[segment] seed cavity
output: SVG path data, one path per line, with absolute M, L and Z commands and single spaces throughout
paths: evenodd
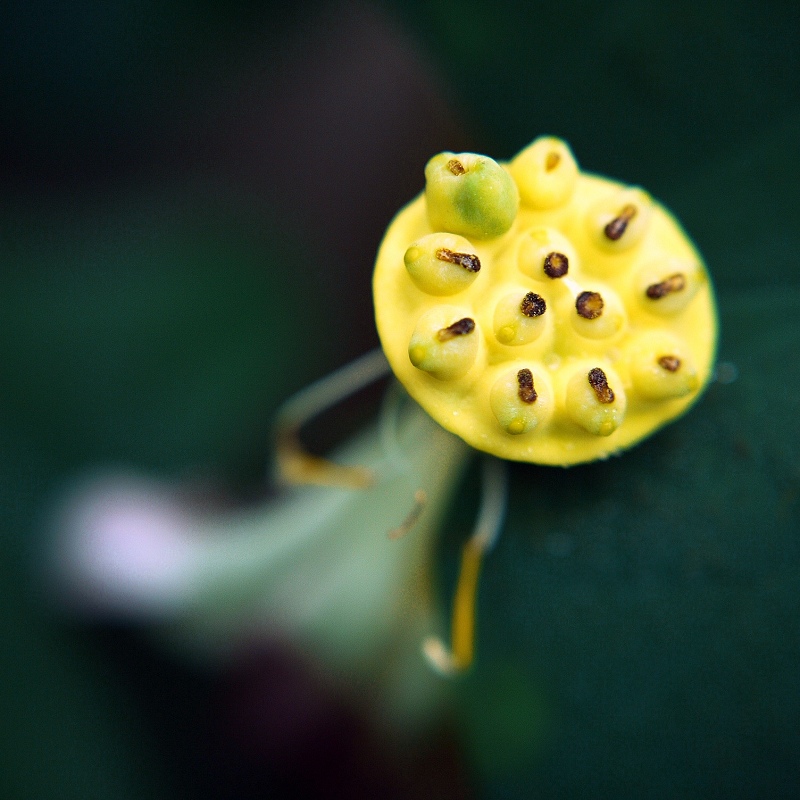
M 466 173 L 466 170 L 461 162 L 457 159 L 452 159 L 448 161 L 447 166 L 448 170 L 454 175 L 458 176 Z
M 607 378 L 604 372 L 601 368 L 597 367 L 590 370 L 588 374 L 588 381 L 594 391 L 598 401 L 602 404 L 609 404 L 614 402 L 615 397 L 614 393 L 608 384 Z
M 543 315 L 546 310 L 546 302 L 541 296 L 533 292 L 528 292 L 521 301 L 520 306 L 520 310 L 523 315 L 530 318 L 534 318 Z
M 671 355 L 666 355 L 658 358 L 658 364 L 665 370 L 672 373 L 677 372 L 681 365 L 681 361 L 677 356 Z
M 551 172 L 557 167 L 561 160 L 561 157 L 559 153 L 550 151 L 546 157 L 545 164 L 545 172 Z
M 519 369 L 517 374 L 518 392 L 518 396 L 521 401 L 526 404 L 532 404 L 537 400 L 538 395 L 534 387 L 533 378 L 531 370 L 527 368 Z
M 480 258 L 476 255 L 467 253 L 455 252 L 445 248 L 440 248 L 435 251 L 435 256 L 438 260 L 459 265 L 470 272 L 476 273 L 480 271 L 481 267 Z
M 584 291 L 577 296 L 575 307 L 578 315 L 586 319 L 591 320 L 595 319 L 601 316 L 604 306 L 604 302 L 600 294 L 596 292 Z
M 637 215 L 637 208 L 631 204 L 626 204 L 621 210 L 618 216 L 608 223 L 604 228 L 605 236 L 612 241 L 617 241 L 622 237 L 626 230 L 630 221 Z
M 437 332 L 437 337 L 440 342 L 445 342 L 456 337 L 471 334 L 475 328 L 475 322 L 470 318 L 462 318 L 449 326 L 441 329 Z
M 675 273 L 659 283 L 652 284 L 646 288 L 646 293 L 647 297 L 654 300 L 659 299 L 673 293 L 679 292 L 684 290 L 686 286 L 686 277 L 681 273 Z
M 552 279 L 560 278 L 567 274 L 569 266 L 569 262 L 567 256 L 558 252 L 551 252 L 545 258 L 543 268 L 546 275 Z

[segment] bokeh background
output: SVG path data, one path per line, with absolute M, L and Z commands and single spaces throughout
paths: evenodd
M 115 3 L 6 0 L 0 17 L 0 795 L 7 798 L 288 797 L 794 798 L 800 796 L 800 392 L 797 254 L 800 250 L 800 13 L 795 2 L 720 1 L 515 3 L 501 0 L 302 3 L 121 0 Z M 618 460 L 566 470 L 513 466 L 510 519 L 481 586 L 479 663 L 452 687 L 449 712 L 421 741 L 401 746 L 378 735 L 362 711 L 343 705 L 294 653 L 266 645 L 220 670 L 202 670 L 165 654 L 133 625 L 75 623 L 35 578 L 46 511 L 66 481 L 101 467 L 124 467 L 201 487 L 204 498 L 234 507 L 257 501 L 264 491 L 271 414 L 288 394 L 375 345 L 369 282 L 374 252 L 393 213 L 423 187 L 422 166 L 435 151 L 472 149 L 505 160 L 542 132 L 568 139 L 582 167 L 644 186 L 676 212 L 705 255 L 719 292 L 721 376 L 694 412 Z M 477 475 L 469 471 L 444 525 L 437 560 L 442 603 L 451 595 L 461 539 L 471 524 Z M 355 427 L 346 415 L 315 435 L 323 448 Z

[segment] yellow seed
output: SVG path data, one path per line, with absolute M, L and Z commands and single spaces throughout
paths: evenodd
M 417 369 L 443 381 L 453 380 L 464 376 L 472 367 L 479 351 L 480 333 L 476 329 L 475 322 L 459 308 L 441 305 L 433 308 L 420 317 L 408 345 L 408 360 Z
M 623 305 L 618 295 L 608 287 L 599 287 L 593 284 L 598 291 L 584 291 L 579 294 L 574 303 L 574 309 L 570 316 L 570 321 L 575 332 L 585 338 L 595 340 L 608 340 L 618 335 L 624 328 L 626 324 L 626 317 Z
M 516 217 L 519 205 L 518 189 L 512 178 L 497 162 L 485 156 L 468 153 L 455 155 L 451 153 L 441 153 L 429 160 L 425 168 L 426 187 L 425 191 L 426 211 L 430 226 L 435 230 L 459 234 L 480 240 L 496 238 L 508 231 Z
M 631 378 L 634 389 L 643 397 L 651 401 L 666 401 L 685 397 L 699 389 L 699 379 L 694 361 L 685 342 L 675 336 L 664 332 L 656 331 L 639 335 L 628 345 L 628 354 Z
M 554 404 L 552 383 L 550 378 L 539 365 L 518 362 L 516 366 L 499 372 L 495 370 L 489 374 L 494 378 L 489 397 L 489 406 L 500 429 L 514 436 L 532 432 L 541 426 L 546 426 L 551 419 Z
M 550 137 L 540 137 L 517 155 L 509 165 L 509 169 L 518 186 L 522 202 L 536 209 L 551 209 L 565 205 L 574 193 L 578 178 L 578 168 L 570 149 L 563 141 Z
M 436 296 L 452 295 L 464 291 L 477 279 L 481 267 L 480 260 L 474 246 L 466 239 L 455 234 L 435 233 L 423 237 L 415 242 L 406 250 L 403 260 L 409 276 L 416 286 L 424 292 Z
M 591 240 L 601 250 L 609 252 L 619 252 L 627 250 L 641 242 L 649 230 L 652 211 L 652 200 L 646 192 L 637 188 L 626 188 L 611 192 L 602 197 L 591 206 L 586 216 L 586 223 Z
M 500 299 L 495 307 L 493 318 L 493 326 L 497 340 L 502 344 L 515 347 L 528 344 L 539 338 L 547 328 L 549 319 L 545 301 L 537 294 L 525 292 L 525 287 L 521 286 Z M 527 304 L 530 294 L 534 299 Z M 527 309 L 531 313 L 524 313 Z M 533 313 L 537 311 L 542 313 Z
M 636 299 L 639 306 L 651 314 L 662 316 L 673 316 L 686 309 L 705 280 L 699 265 L 694 260 L 665 256 L 646 261 L 641 265 L 635 278 Z
M 572 270 L 573 274 L 580 269 L 578 256 L 569 239 L 556 229 L 552 228 L 537 227 L 520 235 L 517 254 L 517 265 L 520 272 L 527 277 L 549 284 L 562 278 Z
M 591 434 L 602 437 L 610 436 L 623 423 L 626 407 L 626 398 L 620 377 L 607 366 L 603 368 L 585 362 L 575 369 L 566 386 L 565 408 L 571 420 Z

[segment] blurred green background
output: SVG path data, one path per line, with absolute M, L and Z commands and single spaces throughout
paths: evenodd
M 795 2 L 534 3 L 490 2 L 312 2 L 289 7 L 246 2 L 11 2 L 0 11 L 0 521 L 0 795 L 7 798 L 292 797 L 792 798 L 800 796 L 800 457 L 800 324 L 796 321 L 800 232 L 800 13 Z M 38 533 L 54 497 L 67 481 L 100 467 L 125 466 L 175 480 L 213 483 L 220 498 L 234 505 L 259 497 L 268 458 L 270 414 L 289 393 L 376 344 L 368 285 L 374 253 L 393 212 L 421 188 L 423 163 L 438 150 L 472 149 L 506 159 L 542 132 L 568 139 L 582 167 L 644 186 L 676 213 L 704 253 L 718 289 L 726 373 L 691 414 L 618 460 L 568 470 L 513 466 L 510 519 L 481 586 L 479 663 L 453 686 L 452 712 L 432 741 L 410 759 L 381 742 L 357 714 L 336 704 L 287 654 L 266 652 L 223 675 L 201 672 L 162 657 L 135 629 L 68 623 L 37 590 Z M 450 597 L 461 539 L 471 524 L 476 474 L 469 473 L 444 527 L 438 562 L 443 603 Z M 270 702 L 290 687 L 310 722 L 287 738 L 270 728 Z M 265 713 L 244 724 L 234 709 L 260 702 Z M 307 322 L 309 307 L 324 313 L 325 331 Z M 249 750 L 230 744 L 249 734 L 262 744 Z

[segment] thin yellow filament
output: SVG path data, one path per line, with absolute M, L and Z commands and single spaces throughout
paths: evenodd
M 457 670 L 464 670 L 470 666 L 474 657 L 475 641 L 475 618 L 478 582 L 484 550 L 474 539 L 470 539 L 463 545 L 460 572 L 454 602 L 452 616 L 452 655 L 453 667 Z
M 486 458 L 484 462 L 482 502 L 474 531 L 462 548 L 460 570 L 454 599 L 451 626 L 451 650 L 440 637 L 428 637 L 423 644 L 423 651 L 433 667 L 442 674 L 448 676 L 466 670 L 473 661 L 475 649 L 475 623 L 478 583 L 483 556 L 493 548 L 502 527 L 506 507 L 507 483 L 505 464 L 498 459 Z
M 299 438 L 300 429 L 309 420 L 387 374 L 390 368 L 381 350 L 377 348 L 313 384 L 288 400 L 278 414 L 275 427 L 276 449 L 276 472 L 279 480 L 287 484 L 305 484 L 352 489 L 365 489 L 373 484 L 374 476 L 370 470 L 359 466 L 340 465 L 306 452 Z
M 295 430 L 279 431 L 277 438 L 275 456 L 277 470 L 282 482 L 293 485 L 312 485 L 354 489 L 366 489 L 374 483 L 373 473 L 369 469 L 359 466 L 342 465 L 308 453 L 304 450 Z

